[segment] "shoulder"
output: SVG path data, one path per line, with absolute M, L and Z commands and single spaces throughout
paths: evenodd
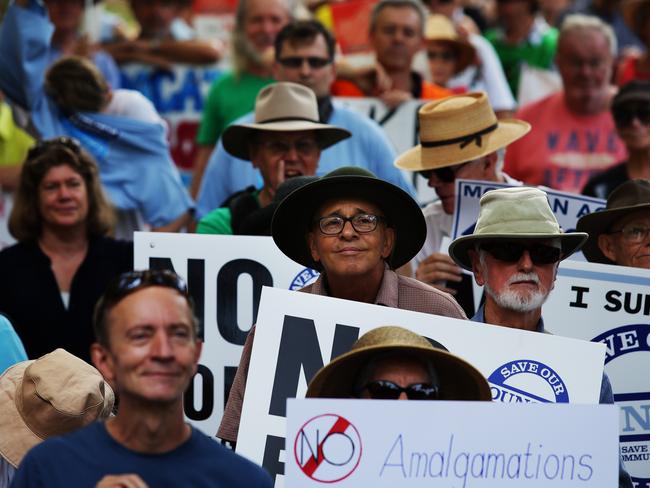
M 33 248 L 34 247 L 22 242 L 19 242 L 0 251 L 0 262 L 6 263 L 8 265 L 15 264 L 15 260 L 27 257 L 33 256 L 35 253 Z
M 454 300 L 452 296 L 429 285 L 412 278 L 398 275 L 398 289 L 400 308 L 410 310 L 462 319 L 467 318 L 459 304 Z
M 333 103 L 334 109 L 332 115 L 328 123 L 334 125 L 350 130 L 353 133 L 351 139 L 361 136 L 379 136 L 384 140 L 386 137 L 381 127 L 377 122 L 366 115 L 349 108 L 338 102 Z
M 555 110 L 559 102 L 561 102 L 562 93 L 554 93 L 540 100 L 529 103 L 520 108 L 517 112 L 516 117 L 522 119 L 529 121 L 532 118 L 538 117 L 541 113 Z
M 444 211 L 440 200 L 436 200 L 436 201 L 429 204 L 423 208 L 423 213 L 426 218 L 434 218 L 444 213 Z
M 221 207 L 211 211 L 202 218 L 201 218 L 197 227 L 197 233 L 208 234 L 232 234 L 232 225 L 231 227 L 232 216 L 230 208 L 226 207 Z

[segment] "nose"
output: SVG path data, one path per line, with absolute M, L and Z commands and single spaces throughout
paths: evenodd
M 302 60 L 302 63 L 300 67 L 300 74 L 303 76 L 309 76 L 311 73 L 311 67 L 310 67 L 308 59 L 307 60 L 306 58 Z
M 432 171 L 428 179 L 428 186 L 432 188 L 436 188 L 442 185 L 443 181 Z
M 343 228 L 340 233 L 341 237 L 346 238 L 351 238 L 355 236 L 356 236 L 357 232 L 352 225 L 352 222 L 348 220 L 344 222 Z
M 408 398 L 405 392 L 402 391 L 397 399 L 398 400 L 408 400 Z
M 166 359 L 171 358 L 173 354 L 173 350 L 168 335 L 163 331 L 159 331 L 155 336 L 152 342 L 152 356 L 158 359 Z
M 285 161 L 286 160 L 297 161 L 299 158 L 298 152 L 295 144 L 294 143 L 290 143 L 286 152 L 284 156 Z
M 533 268 L 533 263 L 528 250 L 524 250 L 517 264 L 518 264 L 518 269 L 522 270 L 523 271 L 529 271 Z

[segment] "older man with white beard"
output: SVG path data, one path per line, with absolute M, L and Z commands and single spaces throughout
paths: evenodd
M 563 233 L 549 205 L 546 193 L 536 188 L 524 187 L 512 187 L 486 192 L 480 200 L 480 210 L 474 233 L 454 240 L 449 247 L 449 254 L 460 267 L 473 272 L 475 281 L 485 289 L 485 302 L 471 320 L 479 322 L 536 332 L 545 332 L 542 316 L 542 307 L 554 286 L 559 262 L 580 249 L 588 238 L 588 234 L 581 232 Z M 612 388 L 608 377 L 603 373 L 599 403 L 614 403 Z M 619 487 L 632 487 L 631 480 L 619 458 Z

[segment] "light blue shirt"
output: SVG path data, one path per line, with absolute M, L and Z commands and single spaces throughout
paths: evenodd
M 24 361 L 28 359 L 26 352 L 22 343 L 9 320 L 1 314 L 0 317 L 0 375 L 8 368 L 19 362 Z

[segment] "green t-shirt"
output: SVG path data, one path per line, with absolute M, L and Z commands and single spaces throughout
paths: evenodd
M 232 72 L 228 72 L 216 80 L 211 86 L 205 103 L 197 139 L 197 144 L 211 146 L 216 144 L 223 131 L 231 122 L 253 110 L 257 94 L 264 87 L 274 82 L 272 78 L 264 78 L 248 73 L 243 73 L 236 75 Z
M 233 235 L 232 222 L 232 214 L 229 207 L 219 207 L 206 214 L 199 222 L 197 226 L 196 233 L 203 234 Z M 259 196 L 260 190 L 255 190 L 251 195 L 259 202 Z

